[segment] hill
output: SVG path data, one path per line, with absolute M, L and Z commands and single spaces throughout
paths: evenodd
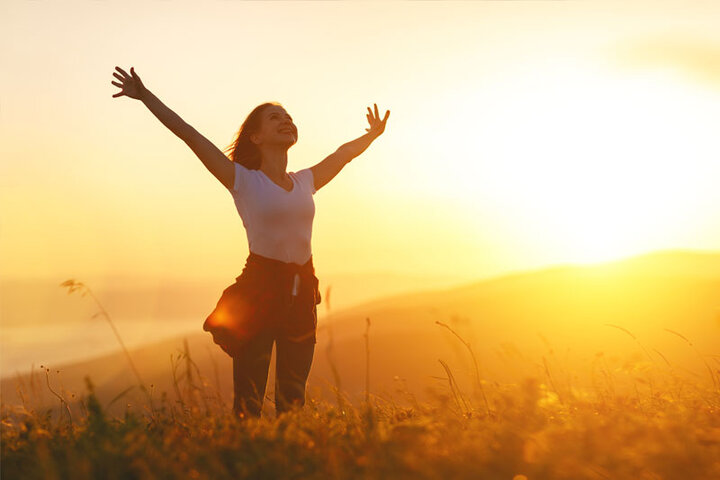
M 399 386 L 421 398 L 447 386 L 448 379 L 438 360 L 447 361 L 461 385 L 468 389 L 475 369 L 470 352 L 454 334 L 435 321 L 445 323 L 470 343 L 479 363 L 479 375 L 489 386 L 515 382 L 533 375 L 572 388 L 597 388 L 596 378 L 601 370 L 614 379 L 618 388 L 641 377 L 650 365 L 708 381 L 720 362 L 720 253 L 661 252 L 600 265 L 586 266 L 563 266 L 472 283 L 461 287 L 398 295 L 329 314 L 320 322 L 314 362 L 309 381 L 311 394 L 330 395 L 317 389 L 336 383 L 330 366 L 334 362 L 344 391 L 356 396 L 364 390 L 366 349 L 364 333 L 368 332 L 371 390 L 378 395 L 392 394 Z M 108 401 L 133 383 L 123 354 L 114 354 L 83 363 L 59 367 L 60 373 L 51 372 L 50 381 L 72 392 L 84 391 L 83 375 L 91 375 L 100 398 Z M 232 361 L 212 342 L 209 334 L 203 332 L 187 338 L 189 353 L 211 388 L 217 388 L 230 404 L 232 396 Z M 180 338 L 133 351 L 132 355 L 146 383 L 154 385 L 155 392 L 173 392 L 171 353 L 176 359 L 184 344 Z M 4 402 L 18 402 L 15 379 L 6 379 L 1 386 Z M 45 375 L 34 382 L 42 391 Z M 27 389 L 29 378 L 21 379 Z M 272 373 L 267 388 L 272 390 Z M 54 398 L 46 391 L 48 401 Z

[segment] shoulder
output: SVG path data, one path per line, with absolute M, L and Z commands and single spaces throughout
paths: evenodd
M 312 170 L 309 168 L 305 168 L 294 172 L 295 177 L 299 181 L 308 189 L 309 189 L 312 194 L 317 193 L 314 184 L 314 178 Z
M 254 171 L 237 162 L 232 162 L 234 165 L 234 175 L 233 188 L 228 190 L 234 194 L 238 194 L 242 192 L 247 184 L 248 178 L 253 175 Z

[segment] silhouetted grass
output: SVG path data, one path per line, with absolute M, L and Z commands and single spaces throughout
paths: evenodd
M 174 390 L 178 400 L 170 402 L 167 396 L 126 412 L 120 419 L 107 414 L 107 408 L 126 394 L 131 386 L 102 407 L 91 380 L 86 377 L 86 393 L 81 397 L 82 415 L 72 418 L 62 392 L 53 391 L 60 404 L 56 409 L 35 409 L 29 397 L 20 405 L 1 405 L 1 478 L 44 479 L 237 479 L 241 478 L 438 479 L 720 479 L 720 399 L 711 367 L 712 383 L 682 379 L 669 363 L 652 365 L 652 377 L 648 371 L 633 375 L 633 393 L 623 393 L 617 384 L 620 373 L 611 369 L 600 352 L 593 363 L 592 389 L 586 390 L 561 379 L 567 366 L 543 355 L 540 378 L 530 375 L 519 384 L 490 384 L 482 379 L 471 345 L 444 323 L 468 349 L 475 364 L 473 378 L 480 395 L 466 395 L 448 364 L 439 359 L 447 376 L 447 393 L 438 393 L 430 402 L 418 402 L 409 391 L 400 394 L 412 398 L 412 404 L 372 395 L 367 365 L 370 361 L 370 322 L 367 318 L 365 400 L 354 406 L 337 387 L 337 405 L 309 397 L 306 406 L 274 417 L 239 419 L 193 361 L 186 342 L 178 359 L 171 359 Z M 48 390 L 51 386 L 45 369 Z
M 613 393 L 611 388 L 599 390 L 597 395 L 566 395 L 561 403 L 553 388 L 534 377 L 516 385 L 497 386 L 486 391 L 493 409 L 490 416 L 483 398 L 474 401 L 460 390 L 448 366 L 444 364 L 452 386 L 452 396 L 438 395 L 435 401 L 407 406 L 369 394 L 362 405 L 355 406 L 346 401 L 339 407 L 310 397 L 304 408 L 272 417 L 238 419 L 202 376 L 186 349 L 181 357 L 185 375 L 176 377 L 175 388 L 180 402 L 170 402 L 165 395 L 155 410 L 142 405 L 140 413 L 128 408 L 123 418 L 112 418 L 96 398 L 91 380 L 87 379 L 87 393 L 82 397 L 83 415 L 73 419 L 29 407 L 2 405 L 2 477 L 29 479 L 156 479 L 179 478 L 216 479 L 265 478 L 508 478 L 524 474 L 528 479 L 657 478 L 720 478 L 720 402 L 712 386 L 671 391 L 659 389 L 635 396 Z

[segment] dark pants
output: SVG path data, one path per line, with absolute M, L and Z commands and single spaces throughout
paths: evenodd
M 321 301 L 318 280 L 314 273 L 312 257 L 301 265 L 269 258 L 251 252 L 240 276 L 236 277 L 236 282 L 225 289 L 215 308 L 203 323 L 203 330 L 212 332 L 214 342 L 233 358 L 234 410 L 236 414 L 259 417 L 261 413 L 273 344 L 276 344 L 276 380 L 275 393 L 276 411 L 281 414 L 294 406 L 303 406 L 305 402 L 305 388 L 313 357 L 317 330 L 317 306 Z
M 239 354 L 233 357 L 234 411 L 239 416 L 251 416 L 260 417 L 265 393 L 273 342 L 276 342 L 276 371 L 275 396 L 276 412 L 279 414 L 295 407 L 302 407 L 305 403 L 305 389 L 313 357 L 315 345 L 314 341 L 294 342 L 276 336 L 272 329 L 268 329 L 249 341 Z

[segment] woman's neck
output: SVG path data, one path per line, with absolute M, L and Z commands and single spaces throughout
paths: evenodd
M 261 149 L 261 155 L 262 159 L 260 169 L 271 178 L 281 180 L 285 180 L 288 160 L 287 159 L 287 148 L 265 148 Z

